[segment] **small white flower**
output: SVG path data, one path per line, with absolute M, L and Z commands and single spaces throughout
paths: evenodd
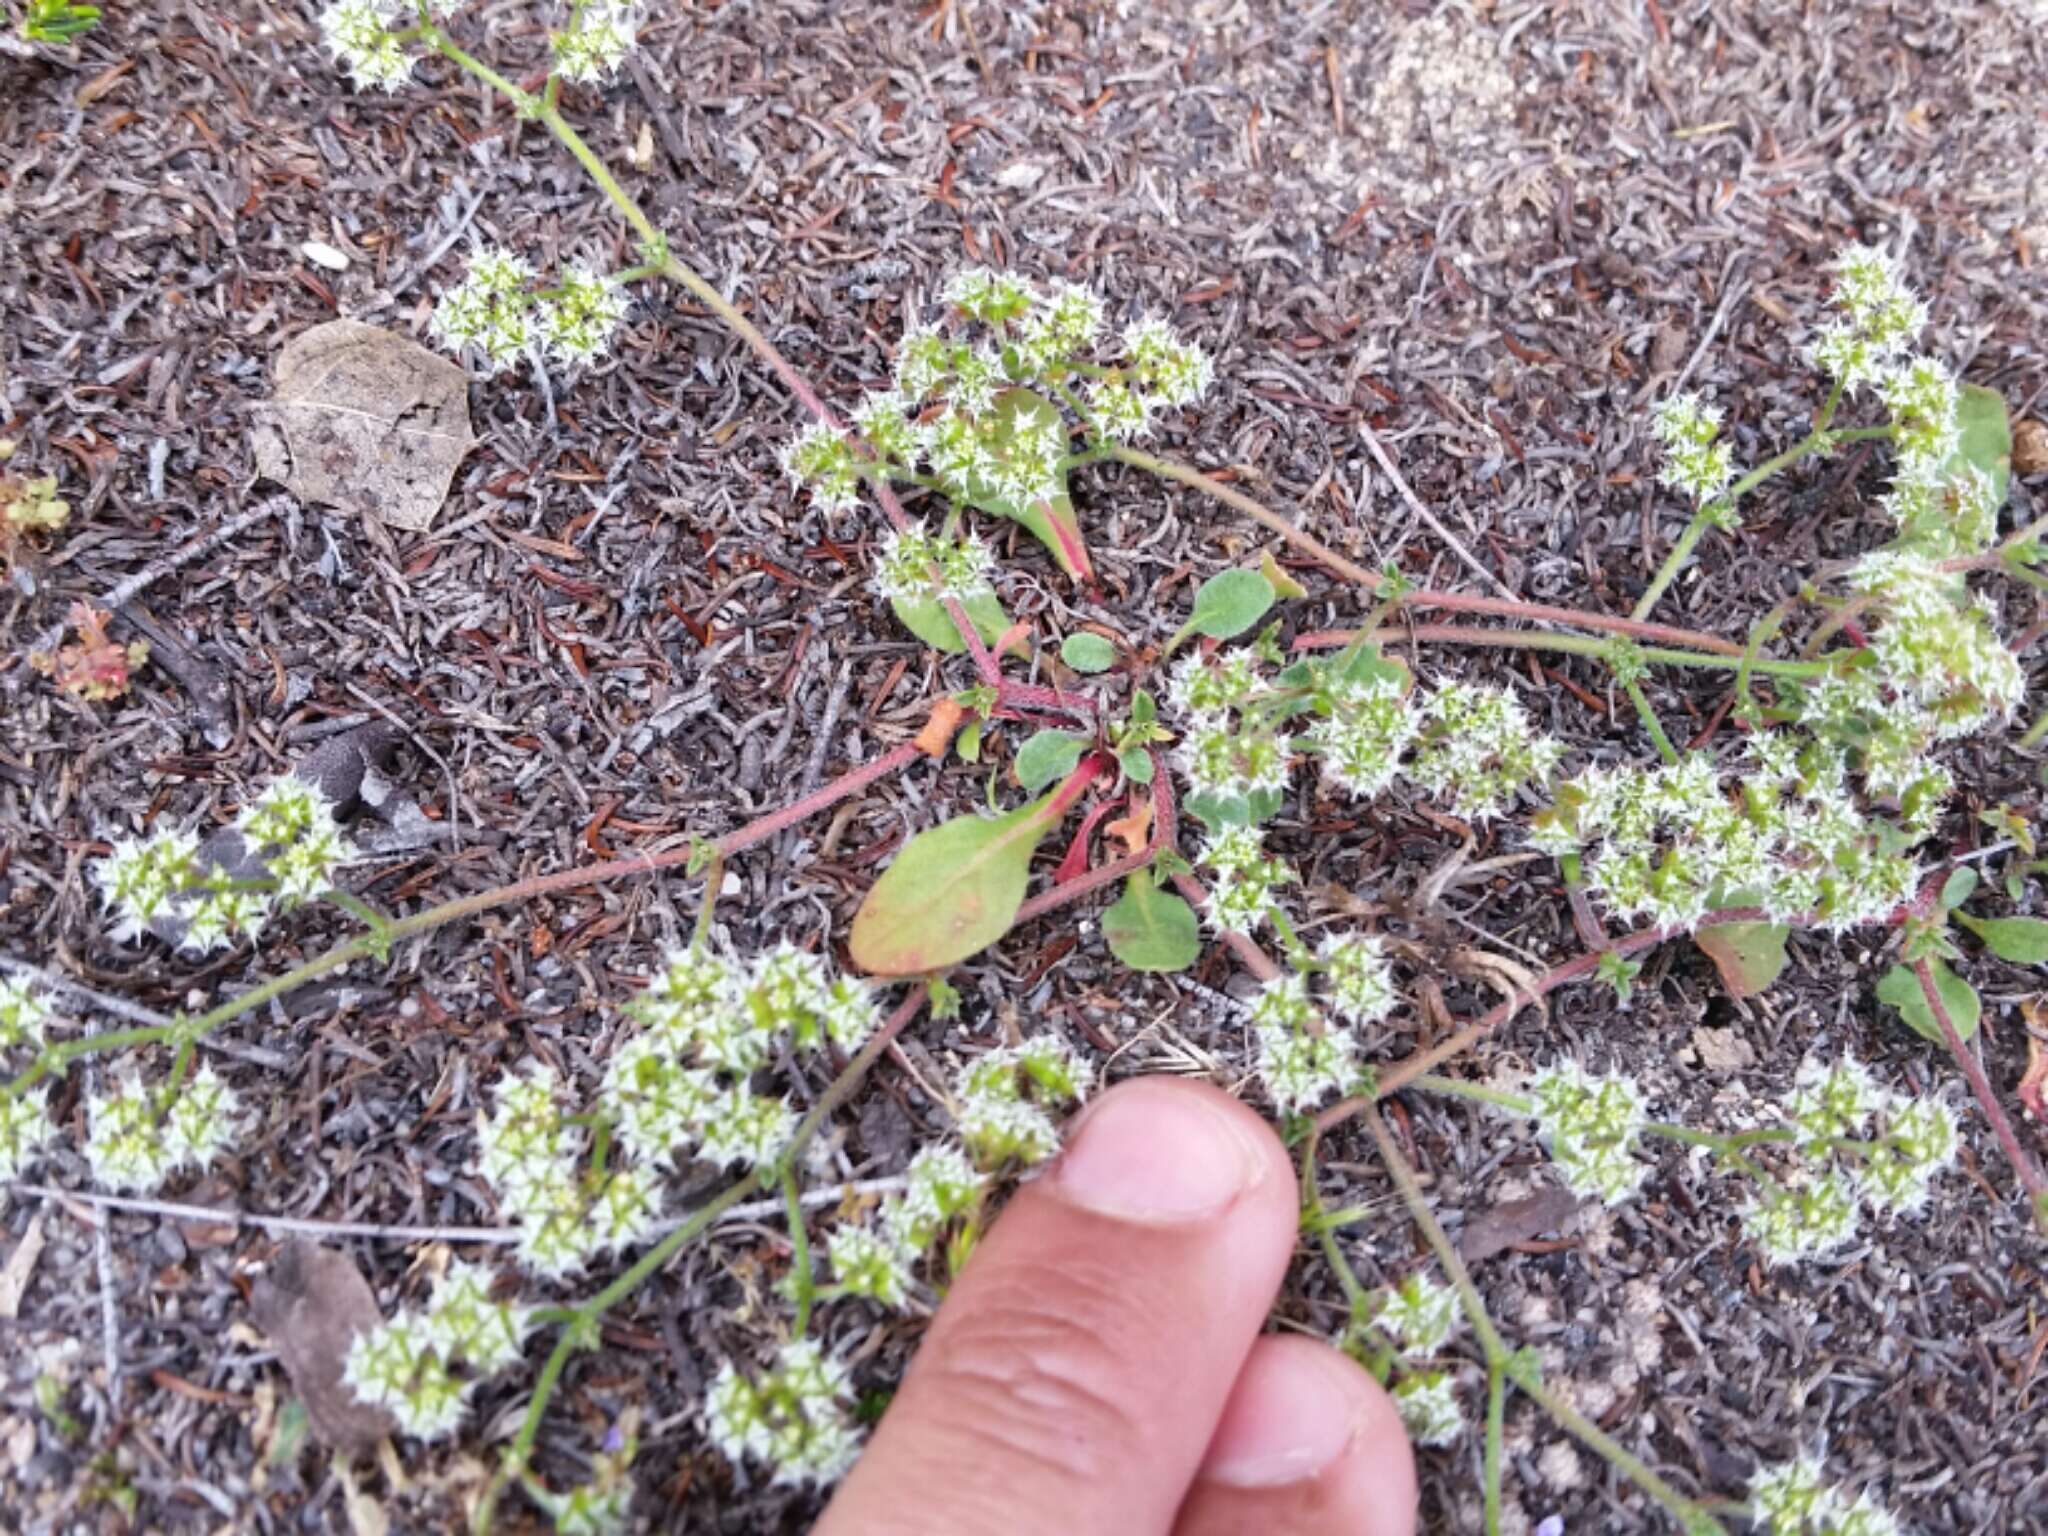
M 550 35 L 556 73 L 568 80 L 589 83 L 600 82 L 615 73 L 636 42 L 637 5 L 619 0 L 582 0 L 571 9 L 571 26 Z
M 843 1367 L 825 1357 L 813 1341 L 796 1341 L 783 1346 L 775 1366 L 756 1381 L 749 1381 L 730 1360 L 723 1365 L 711 1384 L 706 1403 L 706 1428 L 713 1445 L 731 1461 L 758 1460 L 774 1466 L 776 1482 L 830 1484 L 842 1477 L 858 1453 L 858 1433 L 846 1417 L 847 1377 Z
M 591 269 L 573 265 L 561 274 L 557 295 L 537 305 L 539 334 L 559 359 L 568 364 L 586 364 L 605 352 L 628 307 L 625 292 Z
M 1953 1110 L 1933 1097 L 1909 1100 L 1887 1099 L 1884 1104 L 1886 1119 L 1883 1136 L 1860 1160 L 1855 1171 L 1860 1196 L 1876 1208 L 1912 1213 L 1925 1205 L 1934 1177 L 1954 1163 L 1959 1131 Z
M 1829 1139 L 1858 1137 L 1879 1101 L 1879 1093 L 1866 1067 L 1846 1054 L 1830 1065 L 1810 1056 L 1803 1060 L 1796 1076 L 1794 1091 L 1785 1104 L 1785 1116 L 1796 1127 L 1800 1149 L 1809 1151 L 1822 1150 Z
M 660 1186 L 639 1168 L 627 1166 L 615 1168 L 606 1176 L 590 1207 L 590 1225 L 601 1245 L 618 1250 L 629 1249 L 643 1240 L 660 1218 L 662 1200 Z
M 432 321 L 433 332 L 454 351 L 475 348 L 493 373 L 526 357 L 534 338 L 530 266 L 524 260 L 501 248 L 481 247 L 473 251 L 463 282 L 441 294 Z
M 1804 1258 L 1821 1256 L 1849 1241 L 1857 1229 L 1857 1198 L 1846 1177 L 1830 1171 L 1798 1186 L 1782 1186 L 1761 1195 L 1742 1212 L 1745 1228 L 1765 1258 L 1774 1265 L 1790 1264 Z
M 239 1099 L 208 1064 L 200 1067 L 183 1086 L 173 1091 L 163 1130 L 163 1146 L 169 1167 L 203 1167 L 238 1134 Z
M 44 1037 L 44 1027 L 50 1015 L 49 1004 L 27 976 L 0 981 L 0 1049 L 25 1044 L 41 1044 Z
M 1278 1025 L 1255 1027 L 1258 1074 L 1274 1104 L 1297 1113 L 1308 1113 L 1348 1087 L 1357 1077 L 1356 1042 L 1351 1036 L 1330 1031 L 1318 1034 L 1307 1029 Z
M 1392 1290 L 1374 1321 L 1389 1333 L 1408 1352 L 1426 1355 L 1438 1351 L 1453 1335 L 1460 1320 L 1455 1292 L 1418 1274 L 1411 1274 Z
M 147 1193 L 158 1188 L 175 1161 L 166 1141 L 154 1095 L 132 1072 L 117 1079 L 111 1090 L 88 1097 L 88 1138 L 84 1149 L 96 1181 L 109 1188 Z
M 1593 1076 L 1568 1059 L 1533 1076 L 1529 1083 L 1537 1126 L 1569 1188 L 1579 1194 L 1594 1195 L 1614 1205 L 1639 1189 L 1649 1168 L 1631 1155 L 1647 1119 L 1643 1095 L 1633 1080 L 1617 1075 Z
M 869 1297 L 891 1307 L 902 1306 L 911 1282 L 911 1265 L 916 1255 L 895 1240 L 892 1234 L 863 1225 L 843 1224 L 835 1228 L 827 1239 L 827 1252 L 833 1276 L 848 1294 Z
M 199 879 L 195 861 L 199 840 L 189 832 L 165 829 L 144 840 L 115 839 L 109 856 L 95 864 L 94 876 L 115 919 L 113 937 L 122 943 L 143 933 L 154 920 L 172 913 L 176 899 Z
M 48 1113 L 48 1087 L 21 1092 L 0 1092 L 0 1180 L 17 1178 L 33 1165 L 43 1147 L 54 1135 L 56 1128 Z
M 1368 1027 L 1390 1014 L 1398 998 L 1381 941 L 1372 934 L 1331 935 L 1318 952 L 1326 970 L 1327 995 L 1331 1007 L 1353 1026 Z
M 700 1156 L 714 1163 L 758 1168 L 771 1164 L 794 1135 L 798 1118 L 785 1100 L 756 1094 L 743 1083 L 728 1086 L 706 1110 Z
M 394 90 L 409 80 L 413 62 L 400 42 L 395 27 L 398 11 L 397 0 L 337 0 L 325 8 L 319 19 L 330 52 L 347 67 L 356 87 Z
M 493 1302 L 490 1298 L 491 1275 L 478 1266 L 458 1261 L 451 1264 L 435 1285 L 429 1310 L 420 1327 L 422 1337 L 445 1361 L 465 1361 L 480 1377 L 496 1374 L 518 1360 L 533 1322 L 526 1308 Z
M 974 1207 L 986 1182 L 963 1150 L 947 1145 L 925 1147 L 915 1155 L 906 1173 L 906 1190 L 899 1201 L 884 1208 L 884 1225 L 900 1246 L 914 1252 L 923 1252 L 952 1220 Z
M 1393 1388 L 1393 1396 L 1403 1422 L 1416 1444 L 1428 1447 L 1448 1445 L 1458 1438 L 1465 1426 L 1452 1378 L 1446 1372 L 1419 1372 L 1407 1375 Z

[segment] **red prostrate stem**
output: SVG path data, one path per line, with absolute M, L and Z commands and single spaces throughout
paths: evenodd
M 2020 1140 L 1979 1059 L 1964 1041 L 1943 1000 L 1929 960 L 1923 958 L 1912 965 L 1923 996 L 1949 1050 L 1968 1083 L 1995 1136 L 2016 1173 L 2038 1223 L 2048 1229 L 2048 1179 Z

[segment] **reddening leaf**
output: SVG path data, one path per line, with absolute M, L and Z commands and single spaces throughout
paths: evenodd
M 1065 638 L 1060 649 L 1061 660 L 1074 671 L 1085 674 L 1095 674 L 1108 670 L 1116 661 L 1116 650 L 1113 644 L 1101 636 L 1088 632 L 1078 632 Z
M 1786 946 L 1789 929 L 1783 924 L 1746 922 L 1708 925 L 1693 935 L 1695 944 L 1714 963 L 1725 991 L 1733 998 L 1745 998 L 1765 991 L 1783 971 L 1788 961 Z
M 1179 895 L 1158 889 L 1150 871 L 1138 870 L 1127 877 L 1124 895 L 1102 915 L 1102 932 L 1114 956 L 1136 970 L 1154 972 L 1176 972 L 1192 966 L 1200 951 L 1199 923 L 1193 910 Z
M 1024 898 L 1033 853 L 1063 813 L 1055 795 L 1048 795 L 1011 813 L 993 818 L 961 817 L 912 837 L 868 893 L 854 919 L 849 940 L 851 959 L 867 973 L 884 976 L 914 975 L 951 966 L 981 951 L 1008 931 Z
M 1075 767 L 1092 738 L 1083 734 L 1052 729 L 1035 732 L 1018 750 L 1013 766 L 1017 781 L 1027 792 L 1035 792 L 1063 777 Z
M 2026 917 L 1983 919 L 1955 911 L 1953 918 L 1978 938 L 1999 958 L 2018 964 L 2048 964 L 2048 921 Z
M 1909 1029 L 1936 1044 L 1946 1046 L 1947 1041 L 1934 1016 L 1913 967 L 1895 963 L 1880 981 L 1876 990 L 1877 998 L 1897 1010 Z M 1944 960 L 1937 958 L 1930 961 L 1937 993 L 1959 1037 L 1966 1041 L 1975 1035 L 1981 1013 L 1981 1000 L 1973 987 L 1951 970 Z
M 936 649 L 952 654 L 965 654 L 967 646 L 943 603 L 934 597 L 899 597 L 891 599 L 891 606 L 899 620 L 919 639 Z M 1010 628 L 1010 620 L 994 592 L 985 591 L 962 600 L 962 607 L 985 644 L 995 646 Z M 1025 647 L 1018 641 L 1011 644 L 1012 653 L 1022 654 Z

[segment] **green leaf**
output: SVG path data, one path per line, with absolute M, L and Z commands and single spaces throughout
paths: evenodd
M 1263 823 L 1277 814 L 1283 802 L 1282 792 L 1277 790 L 1257 790 L 1249 796 L 1198 793 L 1187 795 L 1184 808 L 1212 832 Z
M 1939 895 L 1940 905 L 1946 910 L 1951 910 L 1961 905 L 1976 890 L 1979 880 L 1978 872 L 1971 866 L 1959 866 L 1951 872 L 1944 882 Z
M 959 733 L 955 741 L 955 749 L 961 760 L 970 763 L 979 763 L 984 729 L 982 721 L 976 720 L 968 723 Z
M 2048 921 L 2025 917 L 1986 919 L 1976 918 L 1966 913 L 1955 912 L 1954 919 L 1974 934 L 1999 958 L 2018 964 L 2048 964 Z
M 1092 566 L 1077 524 L 1063 470 L 1055 496 L 1025 507 L 1003 499 L 990 482 L 976 475 L 969 482 L 970 501 L 979 509 L 1019 522 L 1044 544 L 1067 574 L 1080 579 L 1093 578 Z M 1026 389 L 1010 389 L 997 397 L 991 418 L 992 428 L 986 440 L 999 461 L 1021 427 L 1048 427 L 1064 439 L 1066 429 L 1058 408 L 1044 396 Z
M 950 654 L 963 654 L 967 647 L 944 604 L 934 597 L 898 597 L 890 600 L 896 616 L 916 637 L 928 645 Z M 985 591 L 962 600 L 962 606 L 985 644 L 994 645 L 1010 627 L 1010 620 L 994 592 Z M 1012 653 L 1023 654 L 1022 640 L 1012 643 Z
M 1193 909 L 1178 895 L 1157 889 L 1148 871 L 1134 871 L 1127 879 L 1123 896 L 1102 915 L 1102 932 L 1113 954 L 1125 964 L 1139 971 L 1170 972 L 1184 970 L 1194 963 L 1200 951 L 1199 925 Z
M 1153 724 L 1157 718 L 1157 708 L 1155 698 L 1147 691 L 1139 688 L 1133 696 L 1129 717 L 1132 722 L 1145 725 Z
M 1154 776 L 1153 763 L 1150 753 L 1142 747 L 1129 747 L 1118 754 L 1119 764 L 1125 777 L 1135 783 L 1149 786 Z
M 1694 935 L 1694 943 L 1714 963 L 1725 991 L 1733 998 L 1746 998 L 1766 990 L 1781 974 L 1787 963 L 1786 941 L 1790 930 L 1783 924 L 1744 922 L 1703 926 Z
M 1981 471 L 1991 478 L 1994 507 L 2002 507 L 2009 493 L 2012 445 L 2011 428 L 2005 400 L 1995 391 L 1976 384 L 1964 384 L 1959 388 L 1957 411 L 1959 434 L 1957 449 L 1944 469 L 1947 473 L 1964 464 Z
M 1060 648 L 1060 659 L 1074 671 L 1085 674 L 1095 674 L 1108 670 L 1116 661 L 1116 651 L 1111 642 L 1098 635 L 1087 632 L 1080 632 L 1067 636 Z
M 1027 792 L 1035 792 L 1063 777 L 1073 769 L 1093 738 L 1083 734 L 1049 729 L 1037 732 L 1025 741 L 1017 753 L 1013 767 L 1018 782 Z
M 1033 853 L 1062 814 L 1052 794 L 996 818 L 962 817 L 923 832 L 906 844 L 868 893 L 854 919 L 849 938 L 851 959 L 864 971 L 879 976 L 908 976 L 952 966 L 983 950 L 1009 930 L 1024 899 Z
M 1946 1040 L 1934 1017 L 1914 969 L 1904 964 L 1894 965 L 1879 982 L 1876 992 L 1878 999 L 1896 1009 L 1910 1029 L 1934 1043 L 1946 1045 Z M 1982 1004 L 1975 990 L 1948 967 L 1940 958 L 1930 961 L 1938 995 L 1959 1036 L 1967 1042 L 1976 1033 Z
M 1273 604 L 1276 595 L 1272 584 L 1258 571 L 1232 569 L 1218 573 L 1199 587 L 1189 619 L 1168 646 L 1169 650 L 1190 632 L 1217 639 L 1231 639 L 1251 629 Z

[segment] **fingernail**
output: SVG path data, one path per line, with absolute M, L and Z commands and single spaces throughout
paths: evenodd
M 1051 1186 L 1070 1202 L 1119 1219 L 1143 1222 L 1182 1222 L 1220 1213 L 1263 1177 L 1267 1162 L 1259 1145 L 1226 1109 L 1199 1093 L 1175 1086 L 1133 1084 L 1112 1091 L 1084 1114 L 1052 1175 Z
M 1339 1357 L 1322 1358 L 1299 1351 L 1283 1355 L 1255 1352 L 1213 1437 L 1199 1475 L 1206 1480 L 1237 1488 L 1276 1487 L 1312 1479 L 1344 1455 L 1357 1432 L 1357 1391 L 1344 1372 L 1356 1370 Z

